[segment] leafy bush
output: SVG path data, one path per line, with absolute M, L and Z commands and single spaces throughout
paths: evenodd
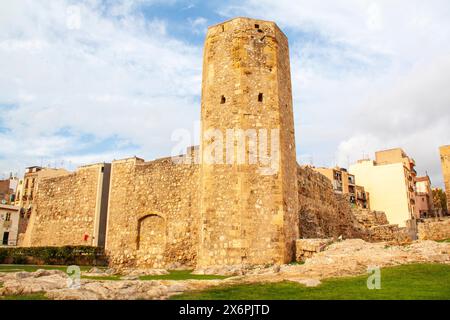
M 21 264 L 35 264 L 58 265 L 68 265 L 72 264 L 83 265 L 107 265 L 107 260 L 103 248 L 86 246 L 65 246 L 63 247 L 36 247 L 24 248 L 20 247 L 14 248 L 0 248 L 0 263 Z

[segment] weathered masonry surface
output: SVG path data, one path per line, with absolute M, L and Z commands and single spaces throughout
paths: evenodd
M 24 246 L 51 246 L 74 245 L 101 245 L 104 241 L 106 222 L 108 195 L 101 191 L 105 174 L 108 170 L 108 164 L 97 164 L 83 167 L 73 173 L 53 178 L 42 179 L 39 184 L 32 215 L 25 235 Z
M 223 134 L 229 129 L 265 129 L 270 138 L 272 131 L 279 130 L 280 151 L 277 160 L 279 164 L 275 174 L 261 175 L 264 168 L 261 159 L 255 164 L 251 164 L 247 157 L 246 164 L 238 164 L 237 159 L 233 159 L 230 164 L 224 143 L 222 164 L 208 164 L 205 158 L 209 154 L 202 152 L 200 210 L 202 228 L 199 249 L 199 265 L 219 265 L 279 263 L 291 261 L 294 255 L 295 240 L 298 236 L 298 229 L 296 177 L 296 160 L 288 45 L 287 38 L 274 23 L 251 19 L 237 18 L 208 29 L 204 52 L 202 99 L 202 141 L 203 151 L 211 141 L 207 130 L 220 130 Z M 246 156 L 250 157 L 250 142 L 246 147 Z
M 111 258 L 112 263 L 116 264 L 143 267 L 155 267 L 160 268 L 168 266 L 175 268 L 179 266 L 194 266 L 196 262 L 198 242 L 198 179 L 199 169 L 198 165 L 175 164 L 170 157 L 151 162 L 145 162 L 141 159 L 133 158 L 113 162 L 110 189 L 108 232 L 106 248 Z
M 448 145 L 440 147 L 440 151 L 442 170 L 445 188 L 447 203 L 447 209 L 450 213 L 450 145 Z

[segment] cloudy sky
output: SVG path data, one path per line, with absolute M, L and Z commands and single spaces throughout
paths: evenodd
M 149 160 L 169 155 L 175 143 L 171 139 L 172 132 L 182 128 L 194 132 L 199 123 L 202 48 L 207 26 L 237 16 L 246 16 L 275 21 L 288 36 L 290 43 L 298 157 L 299 162 L 323 166 L 340 165 L 345 167 L 363 157 L 372 157 L 375 150 L 400 146 L 416 160 L 419 175 L 428 172 L 435 185 L 442 185 L 438 146 L 450 143 L 450 2 L 446 0 L 275 0 L 202 1 L 188 0 L 120 0 L 50 1 L 2 0 L 0 4 L 0 177 L 11 171 L 21 173 L 26 166 L 37 165 L 63 166 L 71 170 L 79 165 L 128 157 L 135 155 Z

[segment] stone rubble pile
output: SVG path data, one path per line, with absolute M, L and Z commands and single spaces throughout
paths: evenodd
M 418 224 L 418 235 L 419 239 L 424 240 L 445 240 L 450 238 L 450 218 L 442 218 L 438 219 L 428 219 L 423 222 Z
M 311 258 L 314 254 L 325 250 L 326 247 L 333 242 L 333 239 L 298 239 L 296 242 L 296 262 L 304 262 L 307 258 Z

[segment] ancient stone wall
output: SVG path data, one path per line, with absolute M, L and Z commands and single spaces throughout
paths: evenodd
M 299 215 L 300 223 L 300 237 L 306 239 L 338 237 L 341 236 L 345 238 L 365 238 L 366 232 L 359 223 L 353 213 L 347 198 L 334 193 L 330 180 L 323 175 L 306 166 L 298 166 L 297 176 L 298 180 Z
M 95 241 L 94 229 L 98 204 L 98 188 L 102 171 L 103 164 L 82 167 L 73 173 L 58 177 L 42 179 L 39 184 L 30 221 L 24 238 L 29 240 L 23 242 L 23 246 L 53 246 L 76 245 L 93 245 Z
M 199 169 L 198 165 L 175 164 L 170 157 L 150 162 L 145 162 L 141 159 L 133 158 L 113 162 L 111 172 L 109 209 L 106 246 L 112 264 L 126 266 L 163 268 L 192 267 L 196 264 L 198 241 L 198 175 Z
M 296 244 L 296 262 L 305 262 L 306 259 L 310 258 L 317 253 L 325 250 L 327 246 L 333 242 L 333 239 L 297 239 Z
M 355 217 L 358 222 L 365 230 L 365 234 L 363 238 L 367 241 L 374 242 L 380 242 L 385 241 L 401 243 L 409 242 L 411 239 L 407 228 L 401 228 L 397 225 L 389 224 L 386 214 L 384 212 L 376 211 L 372 211 L 368 209 L 358 208 L 352 208 L 352 211 Z
M 386 215 L 384 212 L 376 211 L 370 211 L 372 210 L 356 207 L 351 209 L 357 220 L 363 227 L 368 228 L 375 227 L 373 226 L 388 225 L 389 223 Z
M 418 224 L 418 236 L 420 240 L 443 240 L 450 239 L 450 218 L 446 218 L 444 219 L 428 219 L 423 222 Z

